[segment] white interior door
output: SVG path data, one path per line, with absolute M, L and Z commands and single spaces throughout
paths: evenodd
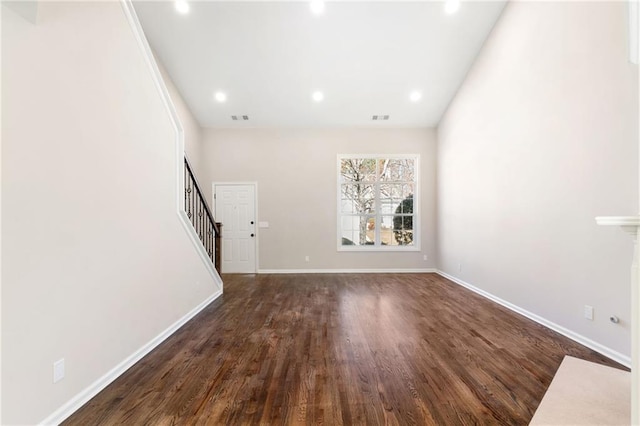
M 223 273 L 256 273 L 256 243 L 255 184 L 214 184 L 215 220 L 222 223 L 222 251 L 221 256 Z

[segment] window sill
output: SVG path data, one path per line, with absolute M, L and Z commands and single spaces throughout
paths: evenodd
M 419 245 L 409 246 L 411 247 L 393 246 L 338 246 L 337 251 L 340 252 L 420 252 L 421 250 Z

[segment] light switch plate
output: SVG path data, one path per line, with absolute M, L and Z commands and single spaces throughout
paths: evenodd
M 584 315 L 585 319 L 589 320 L 593 320 L 594 309 L 593 307 L 589 305 L 585 305 L 584 308 Z
M 64 358 L 57 361 L 53 364 L 53 383 L 56 383 L 63 379 L 65 374 L 65 369 Z

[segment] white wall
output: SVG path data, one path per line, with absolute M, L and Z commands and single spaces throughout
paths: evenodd
M 119 2 L 88 2 L 64 3 L 40 2 L 37 25 L 29 23 L 7 8 L 2 8 L 2 406 L 2 424 L 31 424 L 38 423 L 208 298 L 217 288 L 179 221 L 177 201 L 175 132 Z M 61 358 L 66 359 L 66 378 L 52 385 L 52 363 Z
M 201 160 L 202 130 L 188 106 L 167 72 L 165 68 L 156 55 L 153 55 L 170 97 L 180 120 L 184 133 L 184 150 L 194 173 L 201 186 L 205 184 L 200 182 L 203 171 L 200 162 Z
M 638 202 L 638 89 L 637 68 L 628 63 L 626 2 L 510 2 L 438 128 L 438 220 L 440 269 L 451 275 L 626 356 L 630 353 L 630 313 L 629 266 L 632 254 L 632 242 L 617 229 L 596 226 L 594 216 L 636 214 Z M 594 322 L 583 319 L 584 304 L 595 307 Z M 607 320 L 614 313 L 622 320 L 617 326 Z
M 203 156 L 208 182 L 258 181 L 258 221 L 269 221 L 269 229 L 259 229 L 259 270 L 314 269 L 415 269 L 434 268 L 436 264 L 435 213 L 435 170 L 436 148 L 435 131 L 431 129 L 349 129 L 339 130 L 285 129 L 276 130 L 268 129 L 224 130 L 204 129 Z M 422 252 L 337 252 L 337 154 L 420 154 L 421 235 Z M 423 260 L 424 253 L 430 257 L 428 261 Z M 303 260 L 307 254 L 311 262 Z

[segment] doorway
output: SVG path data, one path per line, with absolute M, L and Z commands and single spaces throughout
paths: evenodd
M 221 267 L 223 273 L 256 273 L 256 201 L 257 183 L 213 183 L 214 208 L 216 221 L 222 222 L 222 240 Z

